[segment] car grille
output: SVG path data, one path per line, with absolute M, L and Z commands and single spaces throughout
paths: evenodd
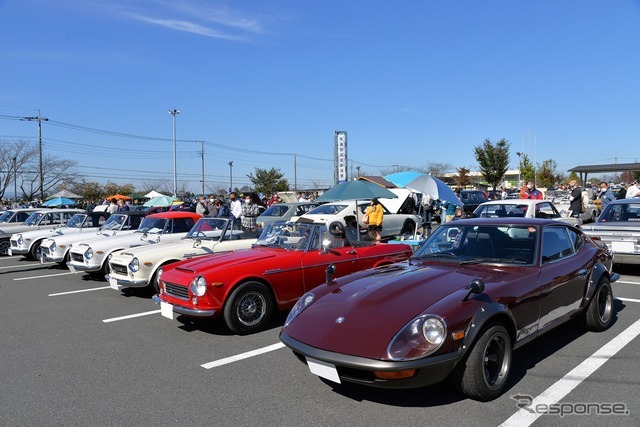
M 123 275 L 127 276 L 127 266 L 125 266 L 118 264 L 110 264 L 111 271 L 116 274 Z
M 42 254 L 43 253 L 45 256 L 49 256 L 51 255 L 50 250 L 48 247 L 42 247 L 41 245 L 40 249 Z
M 165 283 L 165 292 L 169 295 L 186 300 L 188 300 L 189 297 L 188 292 L 188 288 L 186 287 L 170 283 Z
M 70 255 L 70 260 L 73 261 L 82 263 L 84 261 L 83 257 L 84 258 L 82 254 L 72 253 Z
M 11 240 L 10 243 L 11 243 L 11 247 L 18 247 L 17 241 L 13 240 Z

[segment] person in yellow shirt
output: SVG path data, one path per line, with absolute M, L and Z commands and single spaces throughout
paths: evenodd
M 381 235 L 382 225 L 384 213 L 383 208 L 378 199 L 376 198 L 371 200 L 370 206 L 366 207 L 365 213 L 368 217 L 368 230 L 373 240 L 377 241 L 381 241 Z

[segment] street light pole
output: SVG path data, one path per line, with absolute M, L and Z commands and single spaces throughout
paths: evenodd
M 176 115 L 180 114 L 180 111 L 176 109 L 169 110 L 169 112 L 173 117 L 173 160 L 174 164 L 173 183 L 173 197 L 176 198 L 177 196 L 177 160 L 176 137 Z
M 230 181 L 229 192 L 230 194 L 233 190 L 232 179 L 232 175 L 233 161 L 229 161 L 228 163 L 229 167 L 229 175 Z

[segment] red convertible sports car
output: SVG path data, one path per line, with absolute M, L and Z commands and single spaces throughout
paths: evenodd
M 326 281 L 326 267 L 332 263 L 337 276 L 341 276 L 369 268 L 406 260 L 411 256 L 413 250 L 407 245 L 393 245 L 349 240 L 341 223 L 336 222 L 331 225 L 331 234 L 323 224 L 295 223 L 276 223 L 267 227 L 251 249 L 201 257 L 170 264 L 158 275 L 159 293 L 152 298 L 161 305 L 163 315 L 172 318 L 174 313 L 195 317 L 222 317 L 229 329 L 240 334 L 257 332 L 267 326 L 274 309 L 282 310 L 291 308 L 300 296 Z
M 612 256 L 606 247 L 594 241 L 572 226 L 552 220 L 495 218 L 459 220 L 440 226 L 408 261 L 360 272 L 328 282 L 303 295 L 291 310 L 279 337 L 317 375 L 337 383 L 350 382 L 379 387 L 394 388 L 420 387 L 436 383 L 450 377 L 462 393 L 471 398 L 482 401 L 494 399 L 502 393 L 508 381 L 513 350 L 531 341 L 541 334 L 577 316 L 581 317 L 587 329 L 601 331 L 608 328 L 614 315 L 611 283 L 620 276 L 611 272 Z

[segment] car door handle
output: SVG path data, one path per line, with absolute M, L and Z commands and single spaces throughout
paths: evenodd
M 580 277 L 584 277 L 586 276 L 588 272 L 587 269 L 582 269 L 578 271 L 578 273 Z
M 350 254 L 357 254 L 357 251 L 354 249 L 348 251 L 345 253 Z

